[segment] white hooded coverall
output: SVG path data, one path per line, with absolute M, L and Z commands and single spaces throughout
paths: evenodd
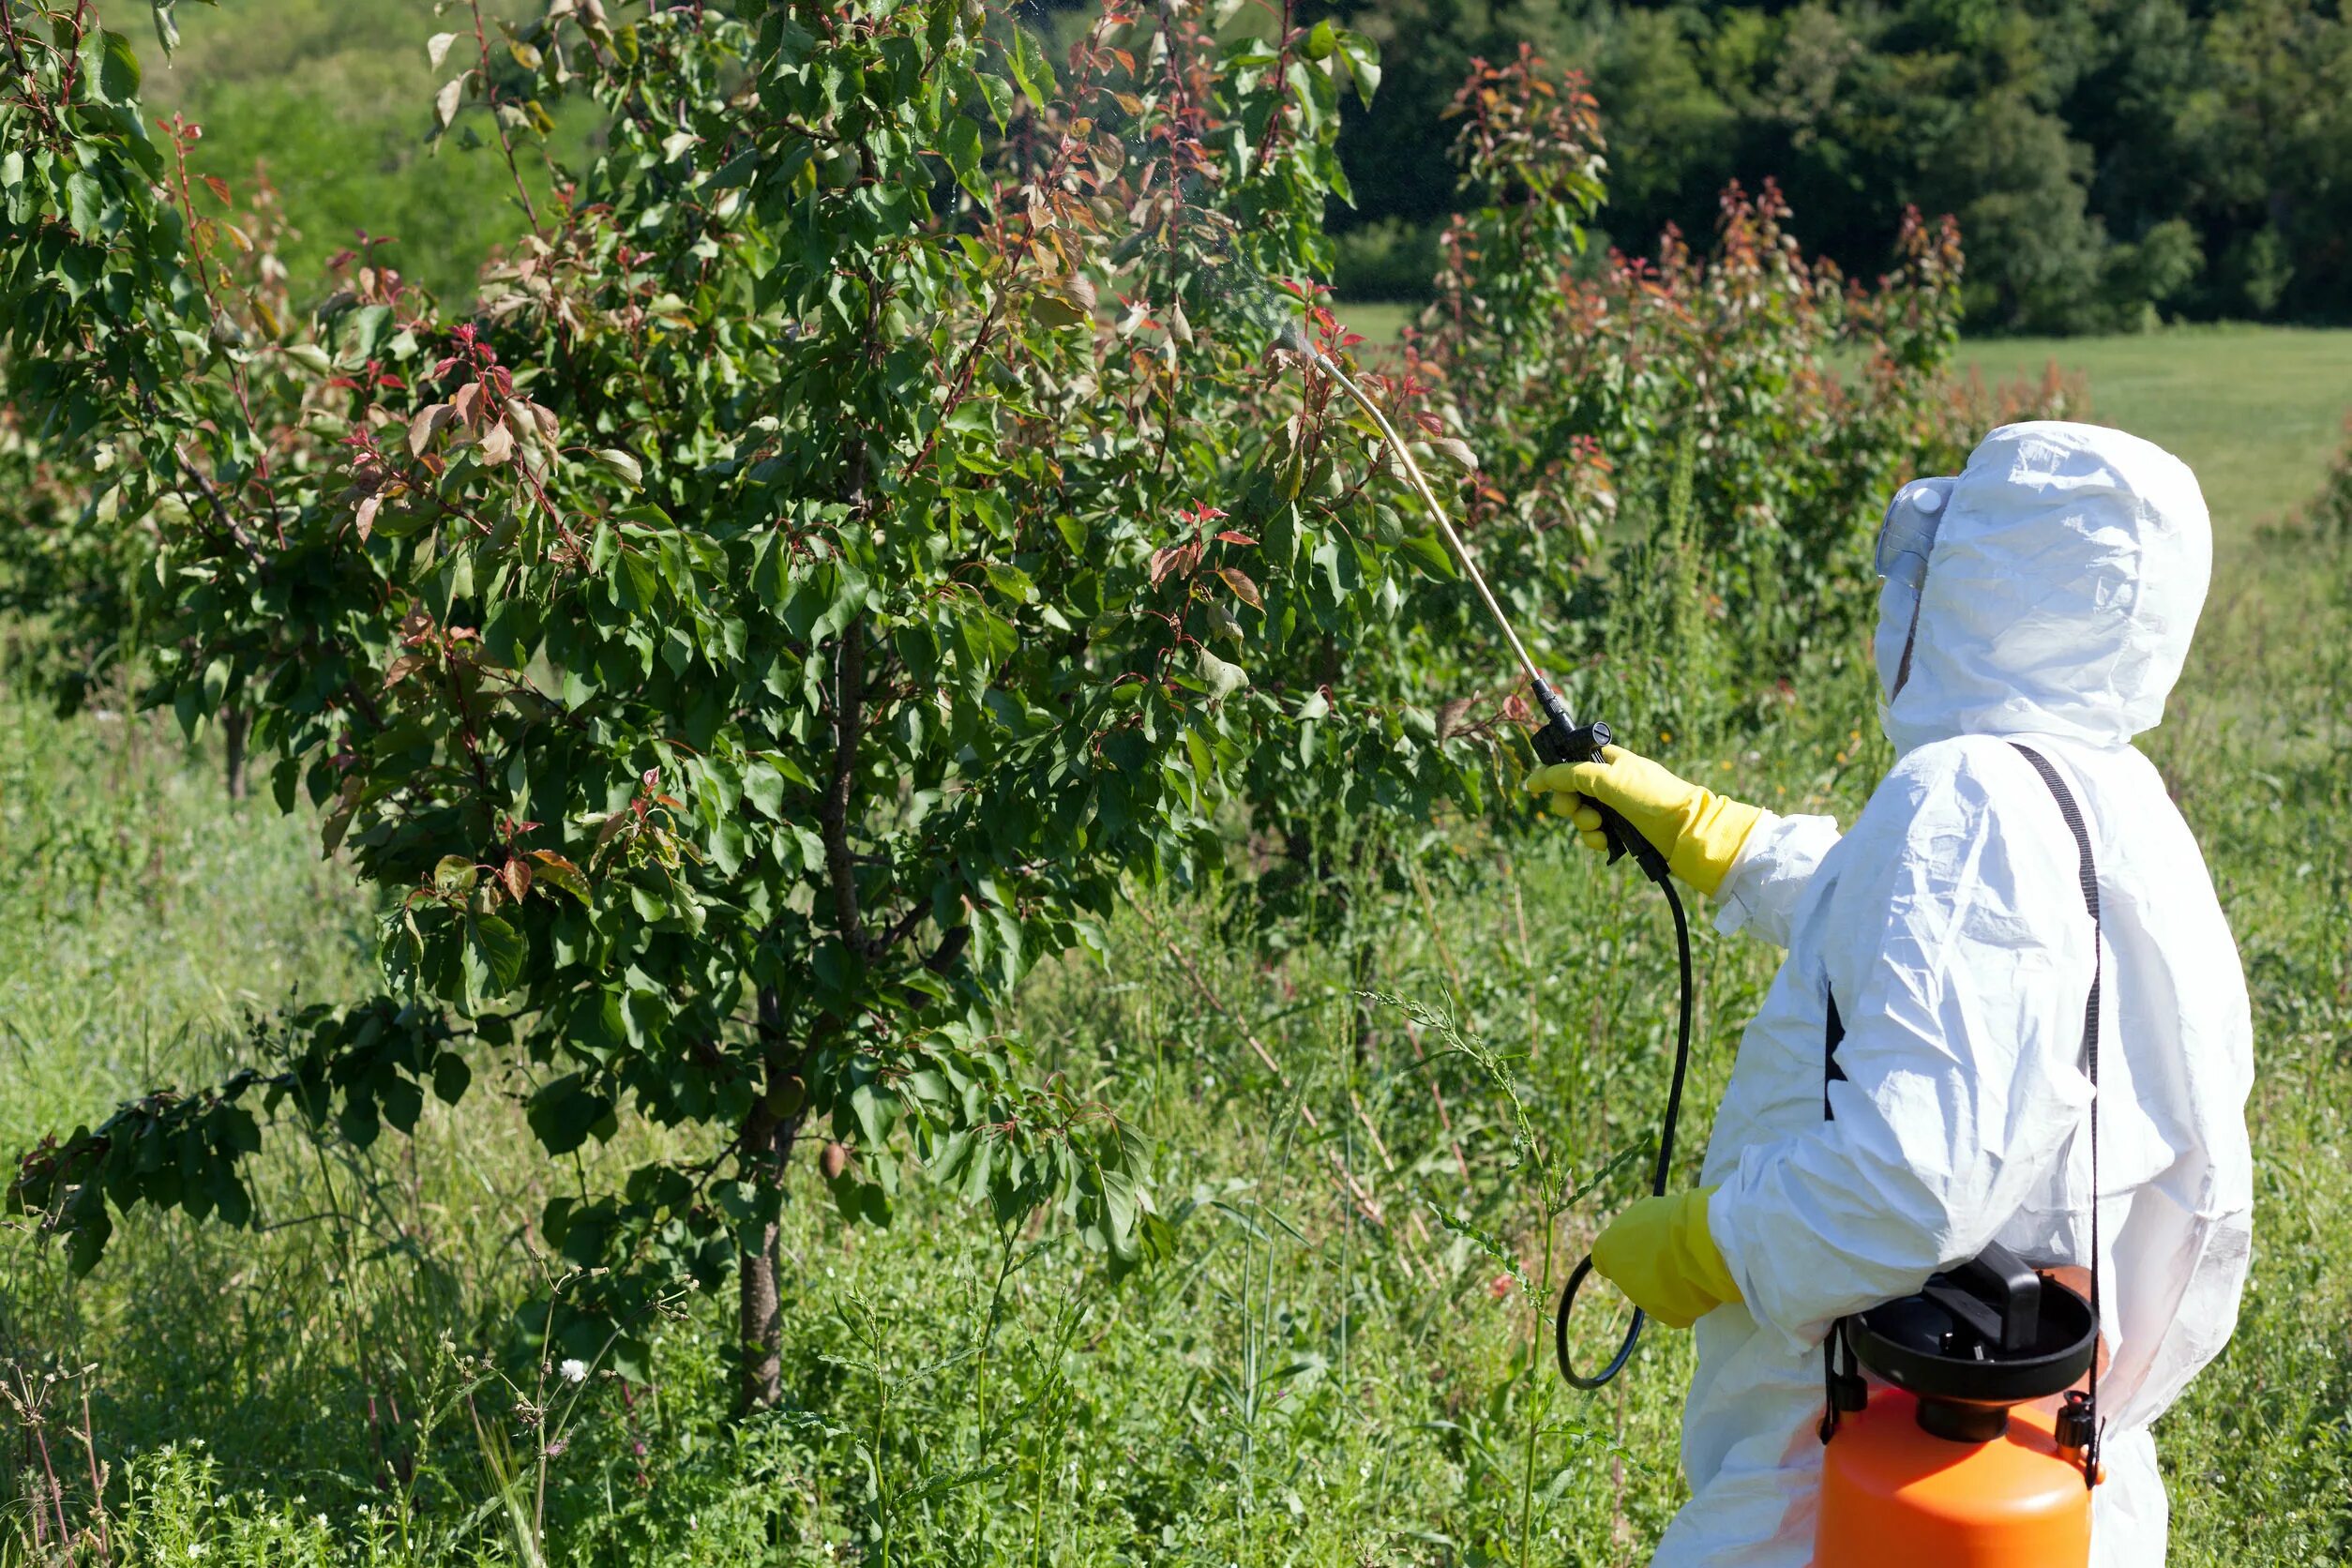
M 1763 818 L 1723 886 L 1719 927 L 1785 943 L 1788 954 L 1741 1045 L 1705 1163 L 1711 1231 L 1743 1296 L 1696 1323 L 1698 1366 L 1684 1413 L 1683 1461 L 1694 1495 L 1662 1538 L 1656 1568 L 1797 1568 L 1811 1561 L 1821 1466 L 1822 1340 L 1833 1319 L 1921 1289 L 1928 1274 L 2000 1242 L 2036 1263 L 2087 1265 L 2090 1178 L 2082 1033 L 2094 932 L 2077 884 L 2078 849 L 2048 789 L 2008 742 L 2021 739 L 2054 762 L 2088 820 L 2103 912 L 2100 1149 L 2107 1480 L 2093 1494 L 2096 1568 L 2157 1568 L 2164 1559 L 2166 1502 L 2148 1427 L 2230 1335 L 2249 1258 L 2252 1172 L 2243 1110 L 2253 1068 L 2248 1000 L 2235 945 L 2192 836 L 2133 736 L 2156 725 L 2186 655 L 2210 574 L 2209 520 L 2193 474 L 2156 445 L 2103 427 L 2038 422 L 1998 429 L 1975 451 L 1947 501 L 1922 591 L 1909 676 L 1881 715 L 1900 759 L 1846 835 L 1827 817 Z M 1881 689 L 1891 686 L 1915 596 L 1891 580 L 1880 604 Z M 1845 1025 L 1832 1121 L 1823 1121 L 1825 1008 L 1833 992 Z

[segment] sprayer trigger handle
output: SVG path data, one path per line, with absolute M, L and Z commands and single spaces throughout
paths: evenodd
M 1539 759 L 1546 763 L 1600 761 L 1606 747 L 1613 743 L 1613 731 L 1606 721 L 1597 720 L 1571 728 L 1564 720 L 1564 705 L 1550 713 L 1550 721 L 1535 732 L 1531 742 Z M 1669 874 L 1666 859 L 1614 808 L 1602 801 L 1587 796 L 1589 802 L 1603 819 L 1603 829 L 1608 844 L 1606 860 L 1612 866 L 1630 852 L 1649 880 L 1664 883 Z M 1538 695 L 1547 698 L 1546 709 L 1554 709 L 1558 700 L 1546 690 Z

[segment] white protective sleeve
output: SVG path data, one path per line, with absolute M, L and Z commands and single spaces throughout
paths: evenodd
M 2088 1082 L 2077 1068 L 2095 932 L 2081 897 L 2072 835 L 2027 765 L 2003 743 L 1972 737 L 1923 747 L 1906 757 L 1865 810 L 1826 897 L 1822 953 L 1792 953 L 1790 962 L 1824 974 L 1846 1028 L 1836 1058 L 1847 1078 L 1828 1091 L 1835 1117 L 1797 1135 L 1749 1146 L 1710 1203 L 1711 1229 L 1756 1319 L 1801 1343 L 1817 1342 L 1836 1317 L 1919 1290 L 1931 1272 L 1976 1256 L 2057 1164 L 2089 1102 Z
M 1764 810 L 1717 891 L 1716 929 L 1726 935 L 1744 929 L 1778 946 L 1787 947 L 1796 909 L 1817 865 L 1841 837 L 1835 819 L 1826 816 L 1782 817 Z

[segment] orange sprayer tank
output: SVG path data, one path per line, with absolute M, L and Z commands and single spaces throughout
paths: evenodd
M 2089 1561 L 2091 1503 L 2078 1455 L 2058 1448 L 2050 1413 L 2028 1407 L 2010 1411 L 2005 1431 L 1987 1441 L 1973 1444 L 1936 1435 L 1920 1426 L 1918 1399 L 1897 1388 L 1874 1389 L 1864 1409 L 1845 1417 L 1826 1451 L 1815 1568 L 2078 1568 Z
M 2057 1415 L 2030 1404 L 2064 1391 L 2089 1368 L 2097 1341 L 2092 1312 L 2083 1298 L 1996 1246 L 1968 1264 L 1932 1277 L 1922 1291 L 1843 1320 L 1832 1339 L 1832 1412 L 1825 1420 L 1824 1469 L 1814 1568 L 2088 1568 L 2095 1416 L 2088 1397 L 2073 1392 Z M 1840 1374 L 1834 1356 L 1839 1346 L 1880 1381 L 1869 1388 L 1853 1366 Z

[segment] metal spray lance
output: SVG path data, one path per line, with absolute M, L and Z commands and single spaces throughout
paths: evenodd
M 1544 677 L 1495 596 L 1466 545 L 1453 527 L 1412 454 L 1378 405 L 1291 320 L 1283 330 L 1280 342 L 1331 380 L 1361 408 L 1389 444 L 1414 491 L 1509 646 L 1545 714 L 1545 723 L 1532 737 L 1535 753 L 1547 763 L 1601 761 L 1613 735 L 1605 721 L 1579 725 L 1566 703 Z M 1664 1196 L 1670 1176 L 1676 1129 L 1689 1059 L 1695 1005 L 1695 979 L 1686 912 L 1673 885 L 1666 856 L 1606 803 L 1586 796 L 1604 822 L 1611 863 L 1628 852 L 1667 899 L 1676 931 L 1680 986 L 1676 1053 L 1651 1185 L 1653 1195 Z M 1572 1272 L 1563 1289 L 1555 1319 L 1555 1353 L 1563 1379 L 1579 1389 L 1595 1390 L 1612 1380 L 1630 1360 L 1647 1318 L 1637 1306 L 1615 1355 L 1597 1374 L 1578 1375 L 1569 1360 L 1567 1330 L 1573 1304 L 1593 1263 L 1589 1254 Z
M 1505 641 L 1546 717 L 1532 742 L 1539 757 L 1547 763 L 1600 761 L 1614 736 L 1604 720 L 1579 725 L 1568 705 L 1545 678 L 1489 587 L 1464 540 L 1456 533 L 1412 454 L 1377 403 L 1308 338 L 1301 324 L 1293 320 L 1283 329 L 1282 345 L 1304 358 L 1349 397 L 1371 420 L 1395 453 L 1411 487 Z M 1612 807 L 1592 799 L 1610 841 L 1609 858 L 1612 863 L 1630 852 L 1649 879 L 1665 885 L 1669 875 L 1665 856 L 1631 827 Z

